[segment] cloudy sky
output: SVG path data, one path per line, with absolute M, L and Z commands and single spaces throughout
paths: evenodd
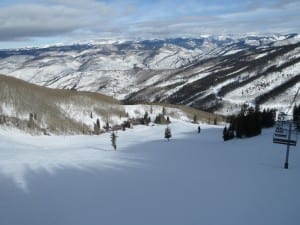
M 0 48 L 5 48 L 31 46 L 85 40 L 107 38 L 158 38 L 183 36 L 188 37 L 196 37 L 202 34 L 236 34 L 240 35 L 258 33 L 300 33 L 300 0 L 266 0 L 262 1 L 256 0 L 252 1 L 244 0 L 211 0 L 207 1 L 197 0 L 0 0 Z

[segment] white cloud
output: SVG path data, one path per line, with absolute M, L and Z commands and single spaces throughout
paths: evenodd
M 71 33 L 79 29 L 88 29 L 98 23 L 101 27 L 101 23 L 105 24 L 114 14 L 112 8 L 108 5 L 90 0 L 86 1 L 76 0 L 78 1 L 60 0 L 51 0 L 50 3 L 55 2 L 57 4 L 21 4 L 0 8 L 0 41 L 9 41 L 34 37 L 45 37 L 65 34 L 67 33 Z
M 265 32 L 276 32 L 281 33 L 300 32 L 300 19 L 299 17 L 300 5 L 299 1 L 291 0 L 251 1 L 251 4 L 246 2 L 225 5 L 221 1 L 214 0 L 210 3 L 204 3 L 204 1 L 188 0 L 183 4 L 180 5 L 178 0 L 171 1 L 167 0 L 160 1 L 156 3 L 143 2 L 135 0 L 129 0 L 125 1 L 117 0 L 101 2 L 94 0 L 49 0 L 45 1 L 29 0 L 32 3 L 13 5 L 13 4 L 0 8 L 0 41 L 4 42 L 30 39 L 35 40 L 41 37 L 47 38 L 52 37 L 65 37 L 65 39 L 80 39 L 110 36 L 144 37 L 196 36 L 204 33 L 217 34 L 231 33 L 229 34 L 254 32 L 258 33 Z

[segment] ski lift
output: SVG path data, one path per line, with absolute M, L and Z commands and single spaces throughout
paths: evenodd
M 287 113 L 290 111 L 294 104 L 300 90 L 300 87 L 299 87 L 289 107 L 288 107 L 286 112 L 281 112 L 278 114 L 276 126 L 273 136 L 273 143 L 284 144 L 289 145 L 296 146 L 297 142 L 297 132 L 292 119 L 292 116 Z
M 288 113 L 291 109 L 295 102 L 297 97 L 300 90 L 300 87 L 299 87 L 290 105 L 285 113 L 282 112 L 278 114 L 278 118 L 273 136 L 273 143 L 282 144 L 286 145 L 287 146 L 286 157 L 284 167 L 286 169 L 288 169 L 288 165 L 289 153 L 290 146 L 296 146 L 297 142 L 297 132 L 296 127 L 293 122 L 292 118 L 287 118 L 289 117 Z
M 277 120 L 280 121 L 285 121 L 287 117 L 287 114 L 283 112 L 280 112 L 278 115 Z
M 296 146 L 297 142 L 297 132 L 294 126 L 293 125 L 293 121 L 289 120 L 287 121 L 281 120 L 283 121 L 279 121 L 276 123 L 276 127 L 273 136 L 273 143 L 282 144 L 293 146 Z

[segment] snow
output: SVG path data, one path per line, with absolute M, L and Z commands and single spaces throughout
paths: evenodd
M 246 39 L 245 42 L 245 44 L 252 46 L 259 46 L 260 44 L 261 43 L 257 40 Z
M 258 54 L 254 59 L 258 59 L 263 57 L 269 54 L 267 53 L 269 52 L 265 52 L 265 53 Z
M 300 88 L 300 84 L 298 83 L 295 84 L 295 85 L 290 88 L 289 88 L 278 96 L 277 97 L 276 99 L 271 99 L 266 103 L 264 105 L 265 108 L 277 108 L 279 113 L 281 111 L 285 112 L 289 110 L 289 113 L 292 113 L 292 108 L 289 108 L 292 100 L 297 92 L 298 88 Z M 300 96 L 298 95 L 295 100 L 295 103 L 298 105 L 300 101 Z
M 201 124 L 201 134 L 197 134 L 197 125 L 172 119 L 171 129 L 173 138 L 168 142 L 163 137 L 165 126 L 139 126 L 117 134 L 117 152 L 112 149 L 108 133 L 98 136 L 34 137 L 9 129 L 0 129 L 0 200 L 0 225 L 28 224 L 32 225 L 49 224 L 62 225 L 105 224 L 132 225 L 175 224 L 252 225 L 283 225 L 281 224 L 298 225 L 300 218 L 299 212 L 300 204 L 299 192 L 300 188 L 299 174 L 300 170 L 299 150 L 291 146 L 289 170 L 283 169 L 285 153 L 285 146 L 272 144 L 272 129 L 263 130 L 262 136 L 247 139 L 224 142 L 221 137 L 222 127 Z
M 280 72 L 275 72 L 267 74 L 265 76 L 257 78 L 252 82 L 236 89 L 233 91 L 225 95 L 223 99 L 232 103 L 242 104 L 246 102 L 250 102 L 252 101 L 258 96 L 269 91 L 283 83 L 286 82 L 293 77 L 298 75 L 298 72 L 300 68 L 300 63 L 295 63 L 295 64 L 289 67 L 285 68 Z M 262 88 L 262 85 L 265 85 L 268 84 L 266 87 Z M 278 64 L 280 64 L 280 61 L 278 61 Z
M 290 44 L 294 44 L 299 43 L 300 39 L 300 35 L 299 34 L 295 36 L 295 37 L 287 39 L 284 39 L 274 43 L 273 45 L 276 46 L 282 46 Z
M 237 49 L 235 50 L 231 50 L 225 53 L 224 55 L 227 56 L 225 55 L 230 55 L 235 54 L 241 51 L 243 51 L 243 49 Z
M 124 43 L 124 40 L 100 40 L 93 42 L 82 42 L 91 44 L 88 48 L 63 50 L 50 50 L 40 51 L 31 49 L 33 56 L 20 52 L 12 52 L 10 57 L 4 57 L 0 59 L 0 73 L 22 79 L 26 81 L 51 88 L 72 89 L 83 91 L 96 92 L 112 96 L 120 100 L 124 100 L 130 96 L 140 96 L 154 101 L 158 96 L 162 102 L 173 95 L 183 87 L 203 78 L 231 68 L 223 65 L 231 64 L 231 55 L 249 48 L 244 46 L 241 50 L 238 42 L 243 41 L 248 44 L 259 45 L 258 49 L 264 49 L 263 52 L 249 49 L 249 53 L 253 51 L 251 55 L 243 54 L 242 58 L 247 61 L 262 58 L 276 51 L 268 44 L 277 43 L 281 46 L 286 42 L 299 42 L 299 35 L 292 38 L 284 35 L 276 35 L 258 36 L 252 33 L 249 37 L 244 36 L 239 39 L 229 36 L 212 37 L 203 35 L 204 43 L 186 41 L 190 46 L 196 44 L 192 50 L 165 42 L 164 47 L 150 47 L 138 41 L 134 42 L 128 41 L 128 47 L 121 48 L 116 43 Z M 278 72 L 273 74 L 268 74 L 266 78 L 259 79 L 246 86 L 235 89 L 224 98 L 230 103 L 242 104 L 246 101 L 251 102 L 259 95 L 280 85 L 289 78 L 299 73 L 299 63 L 294 63 L 281 71 L 287 75 L 292 75 L 283 79 L 276 77 L 282 75 Z M 251 68 L 246 66 L 229 73 L 225 76 L 239 75 L 239 82 L 246 80 L 275 66 L 277 67 L 299 57 L 300 48 L 298 47 L 259 66 Z M 184 99 L 184 103 L 191 105 L 197 100 L 217 92 L 220 87 L 229 84 L 225 83 L 216 88 L 211 88 L 195 94 L 189 99 Z M 269 88 L 261 87 L 250 87 L 263 82 L 272 82 Z M 215 60 L 225 53 L 224 60 L 221 64 Z M 211 58 L 207 63 L 198 64 L 201 60 Z M 218 40 L 226 41 L 218 44 Z M 278 80 L 274 83 L 272 79 Z M 222 108 L 219 112 L 223 112 Z

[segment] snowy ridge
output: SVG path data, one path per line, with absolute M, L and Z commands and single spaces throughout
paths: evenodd
M 283 84 L 289 79 L 299 75 L 300 47 L 299 35 L 294 34 L 288 35 L 272 35 L 267 36 L 225 37 L 204 36 L 197 39 L 183 38 L 160 40 L 150 40 L 99 42 L 60 46 L 50 46 L 46 48 L 21 49 L 17 50 L 0 50 L 0 73 L 22 79 L 26 81 L 51 88 L 68 89 L 102 93 L 130 103 L 150 101 L 189 105 L 201 109 L 213 111 L 224 114 L 230 113 L 230 107 L 239 108 L 243 101 L 253 102 L 261 95 Z M 242 91 L 258 89 L 253 87 L 262 82 L 272 84 L 267 87 L 263 85 L 255 95 L 250 94 L 239 98 Z M 262 104 L 268 105 L 268 100 Z M 275 84 L 272 80 L 278 80 Z M 282 75 L 285 79 L 280 78 Z
M 156 116 L 161 113 L 164 107 L 170 118 L 179 119 L 186 121 L 191 121 L 194 115 L 198 115 L 199 121 L 208 121 L 210 117 L 215 118 L 213 114 L 201 112 L 201 111 L 182 106 L 162 105 L 124 105 L 111 97 L 93 93 L 68 90 L 51 89 L 30 84 L 18 79 L 0 75 L 0 127 L 14 127 L 32 134 L 64 135 L 77 134 L 88 134 L 93 135 L 102 133 L 111 130 L 120 130 L 124 121 L 133 120 L 137 123 L 141 123 L 141 118 L 144 118 L 146 111 L 153 122 Z

